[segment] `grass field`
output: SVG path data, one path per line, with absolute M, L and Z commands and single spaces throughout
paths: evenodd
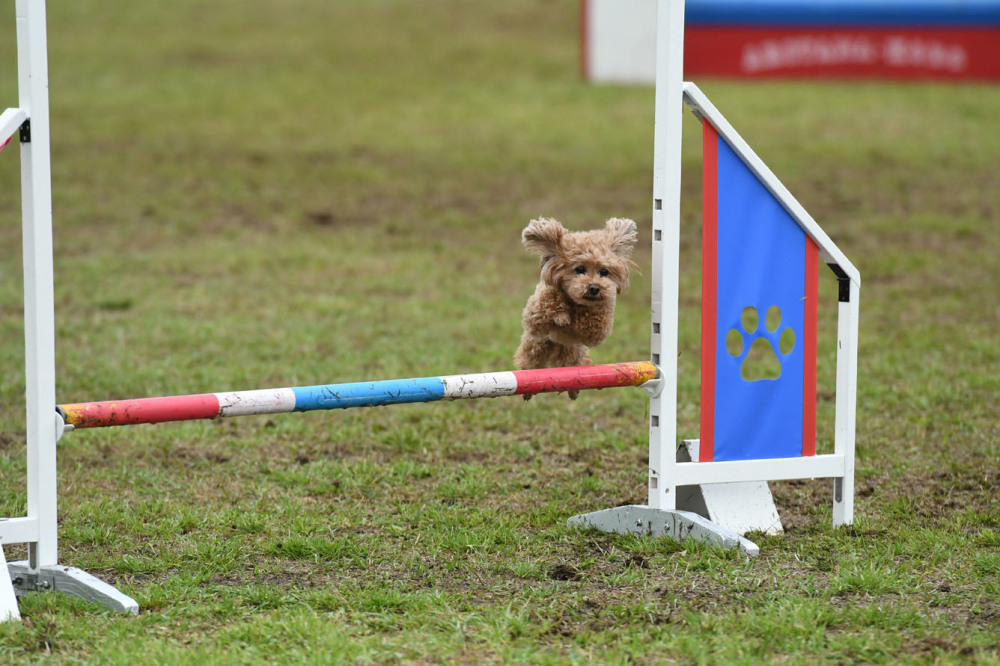
M 862 271 L 856 522 L 850 529 L 832 529 L 829 481 L 772 483 L 786 533 L 754 536 L 762 551 L 755 561 L 695 544 L 569 530 L 567 516 L 646 500 L 646 400 L 640 390 L 478 401 L 73 432 L 60 442 L 60 561 L 99 576 L 139 600 L 140 616 L 122 617 L 62 595 L 38 594 L 21 599 L 22 622 L 0 625 L 0 663 L 527 662 L 540 663 L 1000 663 L 1000 338 L 1000 130 L 1000 87 L 882 83 L 745 83 L 707 80 L 698 84 Z M 554 216 L 579 229 L 622 215 L 639 222 L 641 274 L 619 302 L 614 337 L 594 351 L 595 362 L 641 360 L 648 356 L 649 250 L 653 96 L 651 88 L 592 87 L 578 79 L 575 2 L 214 0 L 135 3 L 81 0 L 49 3 L 59 402 L 83 401 L 509 369 L 520 332 L 520 311 L 537 278 L 537 262 L 520 249 L 519 232 L 532 216 Z M 16 143 L 0 156 L 0 517 L 25 514 L 19 168 Z M 697 435 L 700 271 L 700 134 L 690 117 L 684 139 L 679 432 Z M 836 284 L 832 274 L 821 282 L 820 450 L 830 449 Z M 0 21 L 0 106 L 16 105 L 13 8 Z M 6 546 L 8 561 L 24 557 L 23 545 Z

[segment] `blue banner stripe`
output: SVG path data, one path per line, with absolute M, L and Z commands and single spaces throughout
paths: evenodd
M 830 26 L 945 27 L 1000 25 L 1000 2 L 995 0 L 747 0 L 686 0 L 686 22 L 692 26 Z
M 444 383 L 440 377 L 423 378 L 323 385 L 293 388 L 296 401 L 294 411 L 298 412 L 395 404 L 429 402 L 444 398 Z

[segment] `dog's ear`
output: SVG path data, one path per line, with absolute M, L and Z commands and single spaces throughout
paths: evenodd
M 522 233 L 522 243 L 525 249 L 541 258 L 543 263 L 556 255 L 566 230 L 558 221 L 550 218 L 539 218 L 531 221 Z
M 609 245 L 614 252 L 625 259 L 629 258 L 638 239 L 635 222 L 631 219 L 617 218 L 612 218 L 607 220 L 605 229 L 605 233 L 608 237 Z

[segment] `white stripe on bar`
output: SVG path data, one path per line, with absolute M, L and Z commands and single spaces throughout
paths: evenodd
M 517 387 L 517 381 L 513 372 L 495 372 L 475 374 L 444 376 L 440 378 L 444 385 L 444 399 L 465 399 L 506 396 L 515 394 Z
M 261 414 L 285 413 L 294 411 L 296 403 L 295 395 L 291 388 L 283 388 L 279 389 L 271 389 L 216 393 L 220 406 L 219 416 L 227 417 L 232 416 L 241 416 Z

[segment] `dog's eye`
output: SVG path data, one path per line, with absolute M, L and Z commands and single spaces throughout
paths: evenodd
M 574 271 L 578 274 L 585 274 L 586 272 L 586 267 L 581 265 L 582 266 L 577 266 Z
M 608 269 L 604 268 L 600 269 L 599 273 L 601 277 L 608 277 L 610 273 Z

